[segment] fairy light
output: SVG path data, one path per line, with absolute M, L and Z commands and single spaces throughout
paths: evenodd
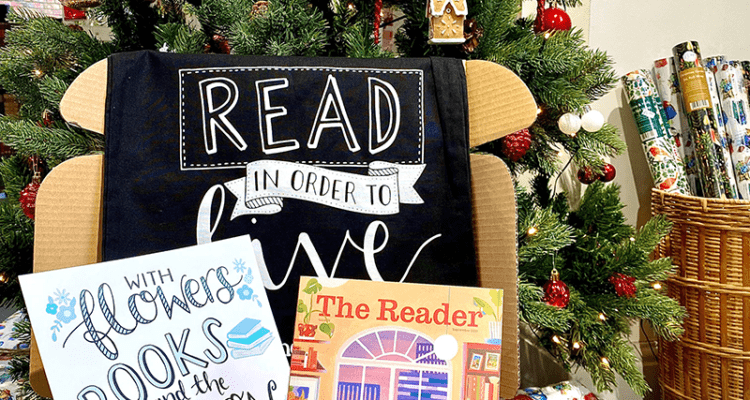
M 556 335 L 555 334 L 552 338 L 552 341 L 557 344 L 560 344 L 561 342 L 560 338 Z
M 658 291 L 659 290 L 661 290 L 662 286 L 660 282 L 654 282 L 652 285 L 653 288 Z
M 31 72 L 38 78 L 41 77 L 43 75 L 43 71 L 42 71 L 39 69 L 35 69 Z
M 6 276 L 4 274 L 0 274 L 0 282 L 5 282 L 6 280 Z
M 599 319 L 603 322 L 605 322 L 607 318 L 605 314 L 603 313 L 599 313 Z
M 636 239 L 634 237 L 630 237 L 630 241 L 633 242 L 635 242 Z
M 537 115 L 540 115 L 542 113 L 542 109 L 543 108 L 539 107 L 537 109 Z
M 353 11 L 354 9 L 354 4 L 350 2 L 351 3 L 348 3 L 347 7 L 349 11 Z
M 609 360 L 606 357 L 602 357 L 601 359 L 601 363 L 604 368 L 609 369 L 610 365 L 610 364 Z
M 528 229 L 527 234 L 531 236 L 536 234 L 538 231 L 539 230 L 535 227 L 533 226 Z
M 581 347 L 580 343 L 576 341 L 576 342 L 573 343 L 572 346 L 574 350 L 579 350 Z
M 550 39 L 548 38 L 552 35 L 551 34 L 550 32 L 545 32 L 544 37 L 544 39 Z

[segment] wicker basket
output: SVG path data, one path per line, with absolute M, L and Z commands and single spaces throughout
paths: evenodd
M 685 323 L 685 335 L 677 342 L 659 342 L 659 377 L 664 399 L 750 399 L 750 201 L 709 199 L 671 194 L 653 189 L 651 203 L 652 215 L 663 214 L 674 224 L 671 233 L 657 248 L 658 256 L 671 256 L 678 271 L 667 282 L 669 296 L 679 300 L 689 313 Z

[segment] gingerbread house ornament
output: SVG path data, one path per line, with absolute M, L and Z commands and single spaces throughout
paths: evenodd
M 465 0 L 428 0 L 427 11 L 427 16 L 430 23 L 429 38 L 428 43 L 433 44 L 461 44 L 465 42 L 464 31 L 464 21 L 468 12 L 468 7 Z

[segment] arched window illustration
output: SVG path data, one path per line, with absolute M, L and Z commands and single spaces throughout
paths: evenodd
M 336 360 L 336 380 L 334 397 L 338 400 L 396 400 L 419 399 L 447 399 L 451 378 L 451 365 L 436 357 L 432 340 L 420 332 L 398 327 L 382 327 L 362 332 L 352 338 L 344 345 Z

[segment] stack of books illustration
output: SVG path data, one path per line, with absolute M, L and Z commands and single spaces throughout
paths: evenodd
M 260 324 L 260 320 L 249 318 L 245 318 L 230 331 L 227 335 L 227 345 L 231 349 L 231 356 L 236 359 L 263 354 L 268 347 L 272 343 L 273 336 L 271 332 Z

